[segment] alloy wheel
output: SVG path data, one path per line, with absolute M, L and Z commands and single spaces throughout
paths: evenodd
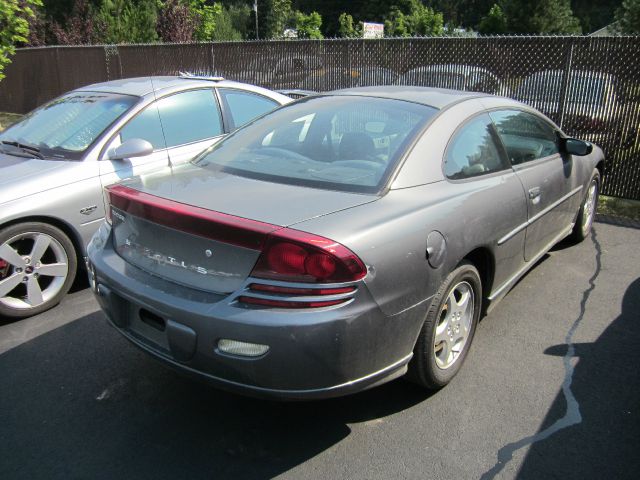
M 66 252 L 60 242 L 48 234 L 40 232 L 25 232 L 14 236 L 0 245 L 0 304 L 13 309 L 26 311 L 36 308 L 54 298 L 64 287 L 69 271 L 69 260 Z
M 434 345 L 433 344 L 436 365 L 442 369 L 447 369 L 454 365 L 462 352 L 468 340 L 474 314 L 474 290 L 468 282 L 463 281 L 456 284 L 450 291 L 439 313 L 435 334 Z

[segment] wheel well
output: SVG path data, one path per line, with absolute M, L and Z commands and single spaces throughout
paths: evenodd
M 495 261 L 493 256 L 489 249 L 485 247 L 479 247 L 465 255 L 464 259 L 472 263 L 479 272 L 482 283 L 483 297 L 486 299 L 489 295 L 491 291 L 494 278 L 495 265 Z
M 80 238 L 73 228 L 64 221 L 52 217 L 40 216 L 31 216 L 27 217 L 17 218 L 0 225 L 0 228 L 4 228 L 13 225 L 29 222 L 39 222 L 48 224 L 58 228 L 69 238 L 73 245 L 78 261 L 78 271 L 84 270 L 83 251 L 82 242 Z
M 604 172 L 605 164 L 605 160 L 603 159 L 597 164 L 595 168 L 597 169 L 600 174 L 601 177 L 600 182 L 602 182 L 602 176 Z

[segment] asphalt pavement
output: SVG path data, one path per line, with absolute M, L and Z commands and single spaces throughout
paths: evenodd
M 305 403 L 276 403 L 225 393 L 169 370 L 130 345 L 106 323 L 88 289 L 80 282 L 59 307 L 31 319 L 0 325 L 0 479 L 108 479 L 133 478 L 166 479 L 402 479 L 533 479 L 638 478 L 640 463 L 640 229 L 599 222 L 594 235 L 578 246 L 560 245 L 540 262 L 481 323 L 465 366 L 451 384 L 437 393 L 428 393 L 402 379 L 350 397 Z

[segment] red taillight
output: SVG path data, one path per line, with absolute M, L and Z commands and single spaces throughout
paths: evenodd
M 366 268 L 360 259 L 352 252 L 342 245 L 329 239 L 301 231 L 286 228 L 269 234 L 261 255 L 251 274 L 251 277 L 311 283 L 336 283 L 358 281 L 366 275 Z

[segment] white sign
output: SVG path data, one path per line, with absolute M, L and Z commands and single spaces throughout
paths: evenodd
M 368 39 L 384 38 L 384 25 L 379 23 L 373 23 L 363 22 L 363 38 Z

